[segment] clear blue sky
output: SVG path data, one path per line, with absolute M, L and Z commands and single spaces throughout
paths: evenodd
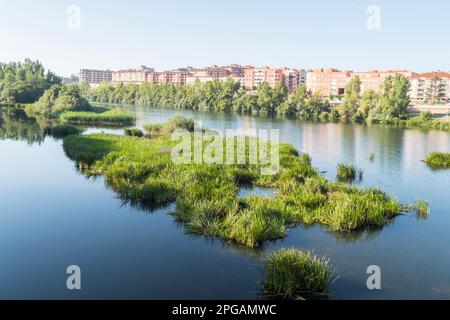
M 350 0 L 340 1 L 308 0 L 279 0 L 275 1 L 253 0 L 190 0 L 140 1 L 72 0 L 68 1 L 54 0 L 29 1 L 19 0 L 0 0 L 0 61 L 4 62 L 23 59 L 28 57 L 42 61 L 46 67 L 62 75 L 77 73 L 80 68 L 104 68 L 115 69 L 145 65 L 161 70 L 185 66 L 201 66 L 232 63 L 307 68 L 331 66 L 353 70 L 403 68 L 419 71 L 436 70 L 450 70 L 450 0 L 411 1 L 401 0 Z M 68 16 L 65 9 L 71 4 L 78 5 L 81 10 L 80 30 L 71 30 L 66 27 Z M 381 10 L 381 30 L 369 30 L 366 25 L 369 16 L 366 11 L 369 5 L 378 5 Z

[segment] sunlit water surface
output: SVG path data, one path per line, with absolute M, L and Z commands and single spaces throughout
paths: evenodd
M 138 117 L 137 125 L 164 122 L 177 113 L 200 120 L 204 127 L 218 129 L 279 129 L 282 140 L 311 155 L 314 164 L 327 177 L 333 180 L 338 162 L 352 162 L 364 170 L 362 185 L 377 187 L 395 196 L 403 203 L 411 203 L 417 198 L 427 199 L 431 213 L 427 220 L 417 220 L 412 213 L 395 218 L 392 224 L 371 233 L 334 234 L 319 226 L 309 228 L 297 227 L 288 231 L 286 238 L 265 243 L 262 249 L 254 250 L 203 237 L 185 234 L 183 227 L 168 214 L 174 205 L 150 213 L 123 204 L 101 179 L 88 179 L 77 172 L 74 162 L 67 158 L 62 149 L 62 141 L 44 135 L 34 126 L 2 121 L 0 127 L 0 298 L 67 299 L 74 298 L 203 299 L 258 299 L 264 258 L 269 253 L 282 247 L 293 247 L 329 257 L 338 278 L 332 285 L 332 299 L 398 299 L 403 298 L 450 299 L 450 171 L 433 171 L 421 161 L 432 151 L 450 151 L 450 134 L 444 132 L 397 129 L 379 126 L 366 127 L 357 125 L 327 124 L 181 111 L 129 107 Z M 66 287 L 66 267 L 74 264 L 80 266 L 82 273 L 82 290 L 69 291 Z M 366 269 L 369 265 L 378 265 L 381 269 L 382 290 L 368 290 Z M 271 196 L 272 190 L 242 190 L 240 196 L 250 193 Z M 85 133 L 102 131 L 121 134 L 123 129 L 91 129 Z M 368 160 L 372 152 L 375 159 Z

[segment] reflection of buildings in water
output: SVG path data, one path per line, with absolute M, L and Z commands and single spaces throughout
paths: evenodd
M 398 161 L 401 156 L 403 140 L 403 130 L 385 126 L 375 125 L 369 128 L 369 136 L 371 140 L 373 140 L 374 145 L 375 161 L 378 169 L 382 175 L 387 174 L 389 175 L 398 173 L 402 163 Z
M 342 143 L 342 126 L 338 124 L 330 124 L 307 123 L 303 122 L 301 125 L 301 143 L 300 150 L 310 154 L 313 158 L 313 162 L 315 160 L 322 162 L 331 161 L 337 159 L 341 153 Z
M 343 161 L 347 162 L 356 163 L 355 155 L 356 141 L 357 134 L 354 130 L 358 127 L 353 124 L 342 124 L 340 129 L 341 133 L 341 150 L 340 157 Z

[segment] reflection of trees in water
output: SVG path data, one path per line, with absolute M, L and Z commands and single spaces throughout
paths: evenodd
M 47 135 L 57 139 L 62 138 L 69 134 L 74 134 L 64 125 L 59 125 L 58 121 L 46 119 L 45 117 L 41 116 L 36 117 L 27 115 L 23 108 L 0 108 L 0 140 L 11 139 L 11 140 L 26 141 L 30 144 L 36 143 L 41 144 L 45 139 Z M 70 126 L 66 126 L 68 127 L 77 128 Z
M 6 109 L 0 109 L 0 140 L 9 139 L 22 141 L 26 141 L 30 144 L 36 143 L 40 143 L 44 141 L 46 134 L 44 129 L 40 125 L 36 119 L 27 116 L 23 109 L 11 108 Z

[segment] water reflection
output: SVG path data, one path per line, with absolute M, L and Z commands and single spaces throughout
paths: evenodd
M 4 108 L 0 110 L 0 139 L 3 140 L 8 139 L 22 141 L 26 141 L 30 144 L 36 143 L 40 144 L 44 141 L 46 134 L 44 129 L 43 129 L 35 118 L 31 118 L 26 115 L 25 111 L 21 109 L 11 108 Z
M 428 201 L 431 213 L 427 220 L 417 221 L 413 212 L 399 216 L 383 229 L 374 227 L 349 233 L 334 233 L 321 226 L 299 226 L 288 230 L 285 238 L 265 242 L 261 248 L 253 249 L 220 240 L 184 233 L 184 226 L 169 215 L 174 205 L 156 210 L 146 205 L 124 202 L 100 179 L 88 179 L 75 171 L 73 162 L 66 157 L 59 141 L 45 136 L 46 123 L 31 119 L 19 119 L 11 112 L 0 116 L 0 138 L 9 140 L 0 141 L 0 168 L 2 203 L 0 222 L 1 281 L 0 298 L 46 298 L 71 299 L 74 295 L 65 288 L 65 267 L 75 262 L 85 267 L 85 287 L 78 297 L 83 299 L 114 298 L 161 299 L 250 299 L 261 298 L 258 292 L 265 257 L 275 250 L 288 247 L 314 251 L 317 255 L 329 257 L 340 278 L 332 285 L 333 296 L 329 299 L 450 299 L 450 256 L 448 234 L 450 226 L 450 199 L 448 195 L 450 171 L 432 171 L 422 161 L 430 151 L 450 152 L 450 136 L 447 132 L 410 130 L 376 126 L 360 126 L 313 123 L 280 119 L 254 118 L 242 116 L 199 113 L 188 111 L 133 108 L 138 114 L 138 124 L 164 122 L 177 113 L 202 121 L 205 127 L 221 129 L 232 128 L 280 128 L 281 139 L 310 154 L 314 165 L 330 179 L 335 179 L 337 163 L 352 163 L 364 170 L 363 187 L 378 187 L 399 199 L 403 203 L 412 203 L 417 197 Z M 366 267 L 374 263 L 383 269 L 383 290 L 375 292 L 366 289 Z M 122 134 L 122 129 L 111 129 L 107 132 Z M 370 162 L 369 153 L 374 153 L 374 160 Z M 100 130 L 89 128 L 88 133 Z M 27 201 L 23 201 L 23 194 L 27 194 Z

